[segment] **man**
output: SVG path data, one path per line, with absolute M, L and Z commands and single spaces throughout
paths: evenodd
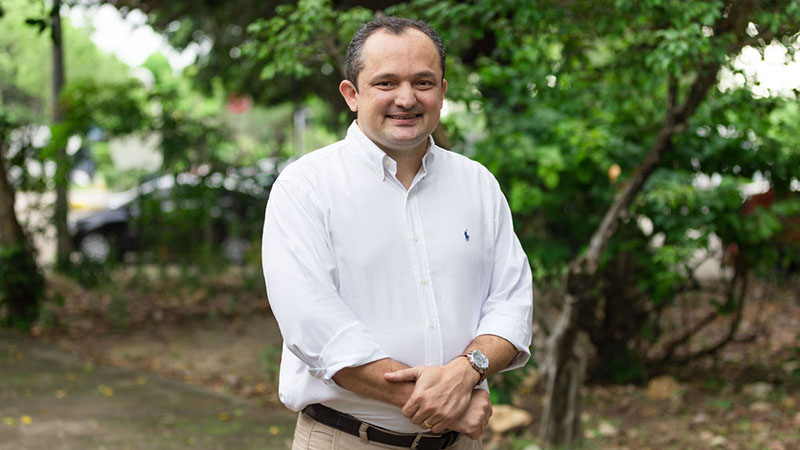
M 492 411 L 484 378 L 493 373 L 522 366 L 530 356 L 532 296 L 530 268 L 513 230 L 509 208 L 493 176 L 482 165 L 436 146 L 430 135 L 437 125 L 446 90 L 444 48 L 438 35 L 426 23 L 385 16 L 363 25 L 350 43 L 346 57 L 347 77 L 338 88 L 356 118 L 344 140 L 304 156 L 284 170 L 272 189 L 264 225 L 263 266 L 271 306 L 284 338 L 279 391 L 282 402 L 291 409 L 300 411 L 293 449 L 442 448 L 461 449 L 482 448 L 478 440 Z

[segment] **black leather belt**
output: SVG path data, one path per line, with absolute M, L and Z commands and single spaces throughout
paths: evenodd
M 389 445 L 420 450 L 435 450 L 444 449 L 455 443 L 461 434 L 452 430 L 442 434 L 424 433 L 415 434 L 397 433 L 361 421 L 350 415 L 342 413 L 321 404 L 312 404 L 305 407 L 302 412 L 318 422 L 333 428 L 358 437 L 363 440 L 376 442 Z

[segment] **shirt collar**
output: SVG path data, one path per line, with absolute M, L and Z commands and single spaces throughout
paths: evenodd
M 396 173 L 396 162 L 391 158 L 363 133 L 354 120 L 348 129 L 345 140 L 355 148 L 357 153 L 368 165 L 371 171 L 382 181 L 384 180 L 387 172 Z M 425 155 L 423 155 L 421 171 L 423 175 L 429 170 L 431 165 L 435 158 L 435 152 L 436 146 L 432 137 L 428 136 L 428 145 Z

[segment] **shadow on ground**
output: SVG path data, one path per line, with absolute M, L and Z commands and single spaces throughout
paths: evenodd
M 0 450 L 169 449 L 286 449 L 294 427 L 295 414 L 279 407 L 269 408 L 237 398 L 226 396 L 147 373 L 111 367 L 97 367 L 73 354 L 61 351 L 18 334 L 0 332 Z

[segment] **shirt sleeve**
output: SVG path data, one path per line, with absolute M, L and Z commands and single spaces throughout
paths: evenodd
M 266 211 L 262 243 L 262 264 L 270 305 L 288 349 L 307 366 L 310 374 L 330 385 L 335 385 L 332 378 L 341 368 L 359 366 L 388 357 L 365 326 L 338 295 L 335 259 L 325 221 L 325 213 L 316 197 L 309 189 L 303 189 L 292 183 L 279 179 L 272 188 Z
M 533 293 L 531 272 L 528 260 L 514 231 L 510 208 L 497 183 L 492 176 L 496 208 L 495 219 L 495 237 L 492 269 L 488 296 L 482 307 L 480 320 L 475 336 L 487 334 L 499 336 L 513 344 L 520 353 L 503 371 L 510 370 L 523 366 L 531 356 L 529 348 L 532 336 Z

